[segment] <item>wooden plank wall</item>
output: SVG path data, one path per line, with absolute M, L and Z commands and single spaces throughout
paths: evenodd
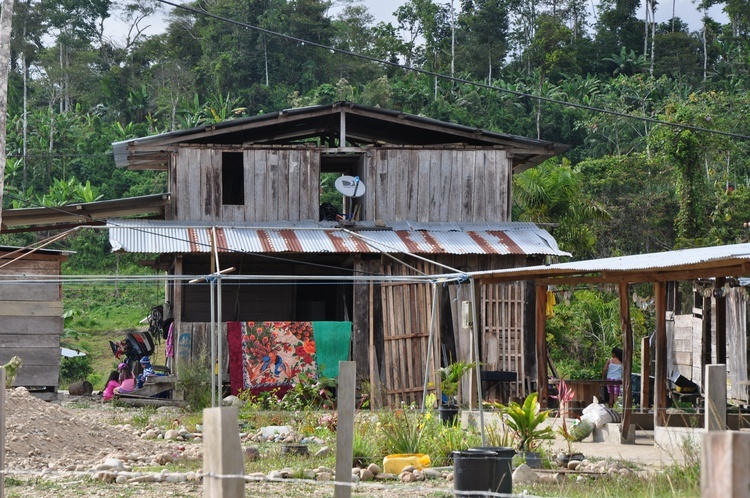
M 0 269 L 0 364 L 4 364 L 14 356 L 19 356 L 23 362 L 13 386 L 40 387 L 56 389 L 59 384 L 60 357 L 60 338 L 63 328 L 63 310 L 61 284 L 57 282 L 25 284 L 17 281 L 19 273 L 27 276 L 40 275 L 51 275 L 56 276 L 60 274 L 61 257 L 31 254 Z M 6 263 L 13 258 L 3 259 L 0 255 L 0 264 Z
M 409 284 L 392 283 L 381 285 L 381 293 L 383 312 L 384 356 L 385 385 L 383 386 L 386 406 L 400 407 L 402 403 L 421 405 L 424 382 L 424 376 L 427 357 L 433 294 L 432 284 Z M 404 274 L 404 266 L 387 264 L 382 270 L 387 274 Z M 440 323 L 435 323 L 436 344 L 439 344 Z M 421 263 L 417 265 L 424 272 L 427 265 Z M 434 362 L 432 372 L 440 364 Z M 435 354 L 434 359 L 440 358 Z
M 176 165 L 173 172 L 174 204 L 173 219 L 216 222 L 243 222 L 289 220 L 317 220 L 319 214 L 320 160 L 318 151 L 306 147 L 253 149 L 218 149 L 182 147 L 177 150 Z M 222 151 L 231 152 L 242 152 L 244 164 L 244 205 L 222 205 L 221 171 Z
M 367 219 L 381 219 L 389 221 L 413 220 L 423 222 L 497 222 L 510 221 L 509 203 L 510 189 L 509 181 L 510 161 L 505 150 L 467 148 L 440 149 L 379 148 L 367 154 L 362 174 L 363 181 L 368 188 L 364 201 L 363 216 Z
M 524 342 L 523 338 L 524 324 L 524 285 L 521 281 L 508 284 L 495 284 L 482 286 L 481 291 L 482 336 L 481 349 L 481 361 L 484 365 L 483 369 L 489 371 L 512 371 L 518 373 L 518 381 L 510 384 L 510 396 L 525 396 L 523 379 L 525 370 L 524 361 Z M 485 393 L 485 399 L 500 399 L 499 386 L 489 392 Z

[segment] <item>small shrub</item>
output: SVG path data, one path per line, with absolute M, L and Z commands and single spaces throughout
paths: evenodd
M 211 405 L 211 375 L 208 366 L 204 365 L 199 362 L 186 362 L 179 365 L 178 376 L 180 384 L 184 394 L 184 398 L 191 410 L 195 411 L 199 411 Z
M 423 418 L 414 405 L 403 409 L 392 411 L 383 411 L 378 414 L 378 419 L 382 432 L 385 437 L 386 449 L 388 453 L 420 453 L 424 449 L 422 439 L 424 424 Z
M 78 381 L 86 380 L 89 375 L 93 373 L 93 369 L 91 359 L 89 356 L 77 356 L 79 357 L 66 358 L 61 359 L 60 374 L 61 384 L 66 385 Z

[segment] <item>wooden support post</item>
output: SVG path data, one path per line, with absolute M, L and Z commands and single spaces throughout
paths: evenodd
M 704 426 L 707 431 L 719 431 L 726 430 L 726 410 L 727 398 L 726 383 L 727 377 L 725 364 L 712 364 L 706 366 L 705 373 L 705 424 Z
M 654 426 L 666 426 L 666 415 L 667 359 L 666 316 L 666 295 L 664 282 L 654 282 L 656 332 L 655 330 L 655 358 L 654 413 Z
M 703 297 L 702 302 L 702 325 L 701 352 L 701 372 L 705 372 L 706 366 L 712 363 L 712 319 L 711 315 L 712 311 L 712 297 Z M 702 383 L 704 388 L 706 384 L 704 378 Z
M 538 399 L 541 409 L 546 409 L 548 406 L 548 390 L 547 359 L 548 355 L 546 339 L 546 311 L 547 297 L 546 293 L 547 289 L 547 285 L 536 285 L 536 336 L 537 358 L 537 383 Z
M 750 489 L 750 473 L 747 469 L 747 463 L 750 459 L 750 433 L 734 432 L 707 432 L 703 438 L 701 466 L 701 498 L 742 498 L 747 497 Z
M 651 388 L 650 384 L 651 368 L 651 360 L 649 337 L 643 337 L 641 343 L 641 393 L 640 406 L 642 412 L 646 412 L 650 407 L 650 402 Z
M 633 334 L 631 322 L 629 305 L 630 301 L 629 290 L 629 285 L 626 283 L 619 283 L 619 290 L 620 318 L 621 327 L 623 334 L 623 365 L 622 384 L 623 410 L 621 434 L 621 443 L 634 443 L 634 440 L 628 438 L 628 436 L 634 433 L 630 431 L 632 406 L 632 380 Z
M 5 470 L 6 472 L 5 463 L 6 417 L 5 403 L 6 399 L 6 372 L 4 367 L 0 367 L 0 498 L 5 496 L 4 492 Z
M 240 443 L 237 406 L 218 408 L 206 408 L 203 412 L 203 445 L 204 459 L 203 496 L 207 498 L 244 498 L 244 458 Z M 239 477 L 215 477 L 229 475 Z
M 352 489 L 351 484 L 352 479 L 351 472 L 353 461 L 353 443 L 356 378 L 356 362 L 348 361 L 339 361 L 339 370 L 337 398 L 338 415 L 336 445 L 336 462 L 335 469 L 336 483 L 334 493 L 334 498 L 350 498 Z
M 715 336 L 716 340 L 716 363 L 722 364 L 726 364 L 726 346 L 727 342 L 726 335 L 726 297 L 719 295 L 716 299 L 716 315 L 715 320 L 716 328 L 716 332 Z M 719 294 L 722 290 L 726 282 L 726 277 L 717 277 L 715 281 L 715 289 Z

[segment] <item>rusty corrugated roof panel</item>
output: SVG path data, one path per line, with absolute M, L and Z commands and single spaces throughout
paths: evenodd
M 531 223 L 466 224 L 444 223 L 396 223 L 385 229 L 364 223 L 346 230 L 334 223 L 309 221 L 292 223 L 260 223 L 249 225 L 225 224 L 216 228 L 219 251 L 254 253 L 374 253 L 457 254 L 545 255 L 566 256 L 570 254 L 560 250 L 552 237 L 544 230 Z M 134 219 L 130 220 L 112 220 L 107 224 L 110 228 L 110 241 L 115 251 L 151 253 L 197 253 L 210 251 L 212 226 L 207 224 Z

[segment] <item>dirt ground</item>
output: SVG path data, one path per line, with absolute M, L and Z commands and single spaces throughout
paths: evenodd
M 186 459 L 200 462 L 203 456 L 200 442 L 167 441 L 160 439 L 142 440 L 128 423 L 133 412 L 125 408 L 91 402 L 61 405 L 44 402 L 30 395 L 24 389 L 6 390 L 6 443 L 5 447 L 6 495 L 10 497 L 50 497 L 69 498 L 87 496 L 163 498 L 169 496 L 197 497 L 203 495 L 200 481 L 176 482 L 108 483 L 88 480 L 88 475 L 109 457 L 121 458 L 135 464 L 134 469 L 169 455 L 173 460 Z M 585 442 L 575 444 L 575 448 L 587 456 L 631 461 L 645 467 L 654 469 L 680 461 L 681 455 L 671 454 L 654 444 L 647 434 L 639 434 L 634 445 Z M 382 484 L 361 483 L 353 492 L 353 496 L 368 497 L 436 496 L 436 490 L 452 491 L 452 483 L 440 480 L 415 484 L 402 484 L 391 481 Z M 246 496 L 298 496 L 321 497 L 334 495 L 332 484 L 286 481 L 282 484 L 266 482 L 246 483 Z M 553 444 L 555 448 L 564 448 L 564 442 L 560 439 Z

